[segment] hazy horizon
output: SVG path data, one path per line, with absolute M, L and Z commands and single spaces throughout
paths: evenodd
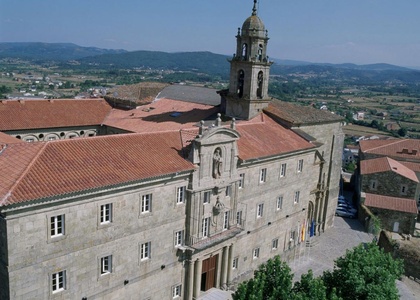
M 48 0 L 39 1 L 23 0 L 2 0 L 2 8 L 0 15 L 0 42 L 26 42 L 73 43 L 80 46 L 133 51 L 144 50 L 170 52 L 208 51 L 219 54 L 232 55 L 236 48 L 235 34 L 245 19 L 251 15 L 253 0 L 207 1 L 188 0 L 178 1 L 161 0 L 147 1 L 143 0 L 118 2 L 113 0 L 66 1 Z M 277 59 L 303 61 L 315 63 L 343 63 L 366 64 L 385 63 L 414 68 L 420 68 L 420 36 L 417 31 L 420 26 L 420 18 L 416 15 L 420 8 L 420 0 L 406 0 L 396 3 L 392 0 L 318 0 L 304 0 L 288 3 L 277 0 L 260 0 L 258 14 L 264 23 L 270 38 L 268 52 L 269 56 Z

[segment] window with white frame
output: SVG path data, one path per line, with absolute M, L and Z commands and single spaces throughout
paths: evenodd
M 260 183 L 266 182 L 267 170 L 268 169 L 264 168 L 260 170 Z
M 407 194 L 408 186 L 404 184 L 400 186 L 402 187 L 401 188 L 400 192 L 402 195 L 406 195 Z
M 65 231 L 64 230 L 64 225 L 65 215 L 58 215 L 50 218 L 50 234 L 52 238 L 64 235 Z
M 172 288 L 172 296 L 175 300 L 175 298 L 180 298 L 181 296 L 181 288 L 182 288 L 181 284 L 177 285 Z
M 278 248 L 278 239 L 274 239 L 273 241 L 272 239 L 272 249 L 274 250 Z
M 177 247 L 182 246 L 184 243 L 184 231 L 182 230 L 178 231 L 175 232 L 175 237 L 174 246 Z
M 202 235 L 203 237 L 207 237 L 209 236 L 210 224 L 210 217 L 209 217 L 202 219 Z
M 253 259 L 255 259 L 259 258 L 260 252 L 260 248 L 258 247 L 259 248 L 254 248 L 253 251 Z
M 223 220 L 223 228 L 224 230 L 228 229 L 229 225 L 229 213 L 227 210 L 225 213 L 224 211 Z
M 185 202 L 185 190 L 186 190 L 185 186 L 181 186 L 183 187 L 178 187 L 177 190 L 176 202 L 177 204 L 181 204 Z
M 52 292 L 55 293 L 63 291 L 66 289 L 66 270 L 65 270 L 54 273 L 53 272 L 51 279 L 52 288 Z
M 279 196 L 277 199 L 276 208 L 277 210 L 281 210 L 283 205 L 283 196 Z
M 143 260 L 147 260 L 151 258 L 151 242 L 149 242 L 141 244 L 140 249 L 140 258 L 143 262 Z
M 285 177 L 286 175 L 286 169 L 287 165 L 286 163 L 282 163 L 280 169 L 280 177 Z
M 297 168 L 297 172 L 299 172 L 299 173 L 303 171 L 303 159 L 299 159 L 301 160 L 298 160 Z
M 300 197 L 300 191 L 295 191 L 294 198 L 294 202 L 295 204 L 299 203 Z
M 112 271 L 112 255 L 107 256 L 101 257 L 100 262 L 100 273 L 101 275 L 105 275 L 111 273 Z
M 238 185 L 239 188 L 243 188 L 244 186 L 244 181 L 245 175 L 246 174 L 242 173 L 238 176 L 240 176 L 240 179 Z
M 237 269 L 238 267 L 239 258 L 237 257 L 235 257 L 232 262 L 232 269 Z
M 147 213 L 151 212 L 152 198 L 152 194 L 145 194 L 147 195 L 143 195 L 141 201 L 141 213 Z
M 205 193 L 204 191 L 203 200 L 203 204 L 207 204 L 210 203 L 211 192 L 210 191 L 206 191 Z
M 231 195 L 231 190 L 232 192 L 231 186 L 227 186 L 225 191 L 225 195 L 226 197 L 230 197 Z
M 242 211 L 240 210 L 241 211 L 237 211 L 236 216 L 236 222 L 238 225 L 242 225 Z
M 257 205 L 257 218 L 259 218 L 263 216 L 263 211 L 264 205 L 265 204 L 261 203 Z
M 111 223 L 112 221 L 112 205 L 110 202 L 109 204 L 101 205 L 100 208 L 100 223 L 103 224 Z

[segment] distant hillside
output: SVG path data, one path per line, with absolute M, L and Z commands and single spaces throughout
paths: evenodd
M 228 79 L 229 69 L 228 56 L 209 52 L 189 52 L 171 53 L 155 51 L 136 51 L 130 52 L 123 50 L 112 50 L 89 47 L 83 47 L 69 43 L 0 43 L 0 58 L 22 58 L 35 61 L 52 61 L 61 62 L 64 66 L 68 60 L 78 60 L 81 65 L 71 64 L 66 67 L 71 68 L 81 68 L 86 69 L 90 68 L 107 69 L 131 69 L 135 68 L 171 70 L 181 72 L 189 72 L 205 74 L 209 76 L 219 76 L 224 79 Z M 387 82 L 420 83 L 420 71 L 383 63 L 363 65 L 358 65 L 349 63 L 343 64 L 323 64 L 299 61 L 274 59 L 275 63 L 271 69 L 271 75 L 297 76 L 308 75 L 328 80 L 334 80 L 358 83 L 380 83 Z
M 358 65 L 346 64 L 342 65 L 326 64 L 312 64 L 310 65 L 299 65 L 295 66 L 291 65 L 287 66 L 277 65 L 273 65 L 271 69 L 271 74 L 273 75 L 294 76 L 299 77 L 304 75 L 308 75 L 321 78 L 326 81 L 330 80 L 352 82 L 356 84 L 374 84 L 388 82 L 415 83 L 416 84 L 420 83 L 420 71 L 386 64 L 364 65 Z
M 93 47 L 83 47 L 70 43 L 47 43 L 35 42 L 31 43 L 0 43 L 0 58 L 19 58 L 33 60 L 46 60 L 61 61 L 76 60 L 85 57 L 103 54 L 115 54 L 127 52 L 126 50 L 112 50 Z
M 82 63 L 87 64 L 92 64 L 107 68 L 111 66 L 114 68 L 140 68 L 163 69 L 167 69 L 181 71 L 188 71 L 201 72 L 209 74 L 224 75 L 228 74 L 229 70 L 229 64 L 227 60 L 227 56 L 208 52 L 188 52 L 172 53 L 153 51 L 136 51 L 119 54 L 106 54 L 92 57 L 88 57 L 78 60 Z

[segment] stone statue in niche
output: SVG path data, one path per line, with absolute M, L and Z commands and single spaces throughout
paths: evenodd
M 222 173 L 222 168 L 223 162 L 221 154 L 221 149 L 219 148 L 217 148 L 214 153 L 213 158 L 213 178 L 217 179 L 220 178 L 220 177 Z

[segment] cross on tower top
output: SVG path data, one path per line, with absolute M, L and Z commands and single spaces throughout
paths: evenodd
M 255 16 L 257 15 L 257 0 L 254 0 L 254 4 L 252 12 L 252 15 Z

